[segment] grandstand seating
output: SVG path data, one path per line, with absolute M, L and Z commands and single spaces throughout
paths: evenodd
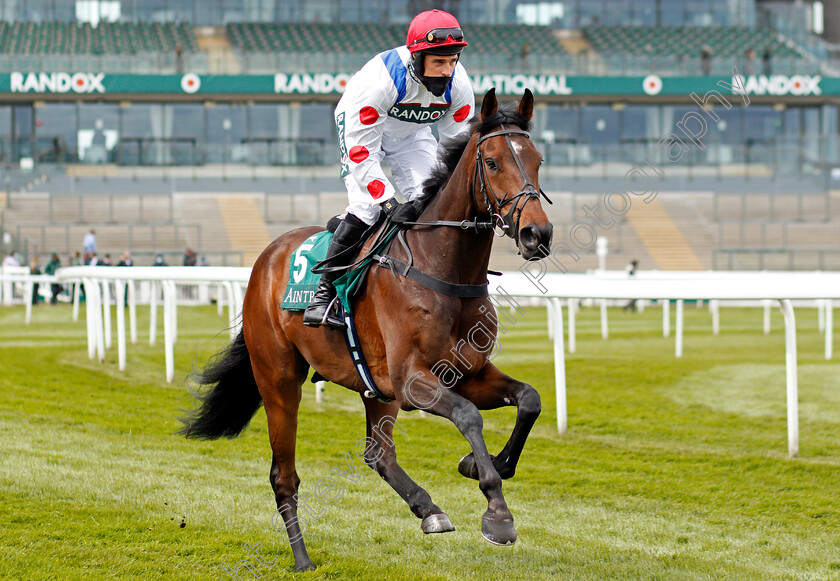
M 688 57 L 699 57 L 704 47 L 708 47 L 710 54 L 717 57 L 728 56 L 742 57 L 750 48 L 756 52 L 757 58 L 761 58 L 768 49 L 772 58 L 791 59 L 803 58 L 798 49 L 790 46 L 775 33 L 769 30 L 732 26 L 710 27 L 675 26 L 618 26 L 594 25 L 586 27 L 582 30 L 597 52 L 604 54 L 618 53 L 645 56 L 669 55 Z
M 193 27 L 186 24 L 162 23 L 101 22 L 96 28 L 87 23 L 65 22 L 0 22 L 0 55 L 30 56 L 73 55 L 127 55 L 157 53 L 173 53 L 179 43 L 186 54 L 201 54 Z M 768 50 L 772 59 L 802 62 L 804 55 L 801 48 L 770 30 L 735 26 L 700 27 L 694 26 L 625 26 L 591 25 L 582 30 L 595 53 L 603 56 L 660 57 L 697 58 L 706 46 L 713 57 L 743 57 L 750 48 L 759 60 Z M 401 24 L 372 26 L 358 23 L 245 23 L 228 23 L 225 28 L 227 39 L 233 49 L 249 55 L 318 54 L 349 55 L 368 55 L 400 45 L 405 41 L 405 26 Z M 540 62 L 569 54 L 551 27 L 518 25 L 472 25 L 466 30 L 471 52 L 475 55 L 513 59 L 522 56 L 526 44 L 528 55 Z
M 367 24 L 287 23 L 229 23 L 227 27 L 228 37 L 233 48 L 250 53 L 302 53 L 315 52 L 362 53 L 371 54 L 403 44 L 405 40 L 405 25 L 389 25 L 373 27 Z M 469 26 L 466 32 L 471 49 L 480 54 L 491 53 L 513 56 L 520 55 L 525 44 L 529 45 L 529 54 L 538 55 L 548 54 L 557 55 L 566 52 L 549 27 L 518 25 L 493 26 L 485 25 Z
M 194 53 L 200 51 L 193 29 L 186 24 L 162 23 L 115 23 L 101 22 L 97 28 L 87 23 L 47 22 L 11 22 L 0 21 L 0 54 L 27 55 L 126 55 L 156 52 L 174 52 L 179 43 L 184 53 Z

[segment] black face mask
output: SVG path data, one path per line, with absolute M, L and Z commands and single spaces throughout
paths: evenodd
M 444 93 L 451 80 L 451 77 L 429 77 L 425 75 L 423 54 L 421 51 L 419 59 L 415 57 L 412 63 L 412 69 L 417 78 L 434 96 L 439 97 Z
M 444 94 L 445 91 L 451 80 L 451 77 L 431 77 L 421 76 L 420 80 L 422 83 L 434 96 L 439 97 Z

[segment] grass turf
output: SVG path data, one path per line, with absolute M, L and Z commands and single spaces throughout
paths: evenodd
M 466 442 L 448 421 L 411 412 L 399 418 L 406 432 L 395 437 L 401 464 L 451 517 L 457 532 L 426 537 L 402 500 L 352 453 L 364 431 L 364 411 L 356 394 L 328 384 L 324 403 L 315 403 L 313 386 L 307 383 L 300 419 L 297 459 L 303 494 L 312 494 L 315 482 L 354 462 L 356 481 L 342 480 L 343 496 L 329 506 L 310 496 L 307 544 L 318 570 L 300 578 L 414 579 L 840 579 L 840 364 L 825 361 L 814 309 L 798 309 L 801 459 L 786 459 L 784 340 L 781 314 L 774 313 L 774 333 L 761 334 L 761 309 L 722 309 L 720 337 L 712 337 L 709 313 L 686 307 L 685 356 L 678 361 L 673 355 L 673 339 L 662 338 L 659 309 L 634 314 L 610 310 L 610 340 L 601 341 L 598 309 L 582 309 L 578 319 L 578 350 L 567 358 L 569 434 L 556 435 L 552 346 L 547 337 L 544 308 L 529 307 L 502 339 L 497 364 L 508 373 L 535 386 L 543 397 L 543 410 L 513 478 L 503 484 L 520 539 L 514 547 L 492 547 L 480 537 L 480 518 L 487 505 L 476 484 L 457 475 L 457 460 L 468 451 Z M 183 377 L 226 343 L 225 321 L 210 308 L 180 308 L 175 384 L 165 384 L 161 334 L 156 348 L 147 346 L 148 312 L 140 310 L 140 345 L 129 346 L 127 371 L 119 372 L 114 348 L 102 364 L 87 359 L 84 322 L 73 323 L 69 306 L 36 307 L 30 327 L 23 324 L 23 308 L 0 308 L 0 547 L 0 579 L 232 579 L 223 568 L 248 560 L 263 578 L 294 578 L 289 544 L 272 526 L 273 498 L 268 482 L 270 457 L 264 411 L 260 410 L 241 439 L 193 443 L 175 435 L 179 410 L 193 406 Z M 485 413 L 485 437 L 492 452 L 501 448 L 512 429 L 514 413 L 509 409 Z M 262 562 L 247 552 L 259 544 Z M 239 578 L 258 578 L 242 567 Z

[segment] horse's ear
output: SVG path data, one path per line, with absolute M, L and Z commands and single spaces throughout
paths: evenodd
M 482 119 L 486 119 L 496 113 L 498 109 L 498 102 L 495 95 L 495 86 L 486 93 L 482 103 L 481 114 Z
M 525 117 L 526 119 L 530 120 L 533 116 L 534 99 L 531 91 L 526 88 L 517 108 L 518 113 Z

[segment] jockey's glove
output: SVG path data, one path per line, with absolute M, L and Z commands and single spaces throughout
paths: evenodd
M 395 198 L 391 198 L 380 204 L 381 209 L 391 221 L 395 223 L 414 222 L 417 218 L 417 211 L 415 207 L 411 202 L 401 203 Z

